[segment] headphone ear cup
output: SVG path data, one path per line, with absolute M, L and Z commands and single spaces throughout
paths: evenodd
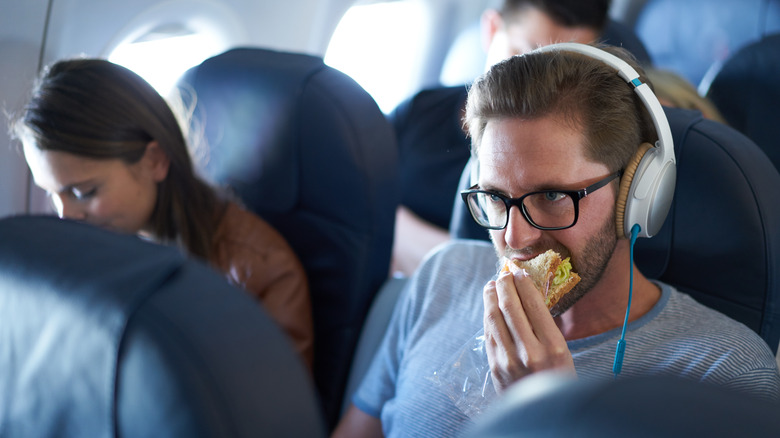
M 640 145 L 635 153 L 626 166 L 620 181 L 620 185 L 616 205 L 616 230 L 618 238 L 627 237 L 624 227 L 624 221 L 630 187 L 639 164 L 648 150 L 653 148 L 652 144 L 645 142 Z

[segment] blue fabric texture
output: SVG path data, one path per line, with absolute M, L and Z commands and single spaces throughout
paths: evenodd
M 16 217 L 0 219 L 0 378 L 0 437 L 188 437 L 325 436 L 325 427 L 314 388 L 303 365 L 281 330 L 247 293 L 227 283 L 222 275 L 199 261 L 186 259 L 177 248 L 148 243 L 132 235 L 118 234 L 78 222 L 49 217 Z

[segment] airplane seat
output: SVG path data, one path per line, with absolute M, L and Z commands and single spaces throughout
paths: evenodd
M 725 0 L 721 1 L 701 0 L 689 0 L 682 2 L 675 0 L 648 0 L 640 10 L 635 25 L 635 31 L 644 44 L 657 67 L 674 71 L 681 75 L 696 86 L 708 82 L 708 72 L 713 65 L 717 66 L 741 48 L 767 34 L 780 31 L 780 2 L 773 0 Z
M 606 44 L 625 48 L 634 55 L 640 65 L 647 67 L 652 65 L 652 58 L 644 44 L 630 27 L 613 19 L 609 19 L 603 33 L 602 38 L 602 42 Z
M 547 372 L 522 380 L 512 387 L 463 434 L 464 438 L 494 438 L 514 436 L 552 437 L 573 436 L 584 438 L 627 436 L 642 438 L 660 437 L 681 438 L 695 436 L 778 436 L 780 432 L 780 402 L 760 399 L 729 388 L 666 376 L 652 376 L 596 381 L 583 381 Z
M 325 436 L 325 425 L 310 376 L 283 332 L 250 296 L 227 283 L 220 274 L 200 262 L 185 258 L 178 249 L 146 242 L 136 236 L 117 234 L 93 226 L 49 216 L 19 216 L 0 219 L 0 436 L 7 437 L 184 437 Z
M 649 239 L 638 239 L 635 248 L 635 262 L 646 277 L 663 281 L 690 295 L 698 301 L 743 323 L 759 334 L 776 355 L 780 334 L 780 219 L 780 174 L 757 145 L 735 129 L 704 118 L 696 111 L 664 107 L 672 132 L 677 163 L 677 178 L 673 203 L 663 226 L 657 235 Z M 488 238 L 488 233 L 475 224 L 460 198 L 455 203 L 451 233 L 456 238 Z M 460 189 L 470 187 L 470 165 L 463 172 Z
M 377 350 L 382 342 L 396 305 L 405 287 L 409 281 L 409 277 L 392 277 L 384 284 L 374 299 L 361 332 L 352 362 L 341 408 L 340 417 L 344 414 L 352 403 L 352 397 L 359 387 L 373 360 Z
M 780 32 L 766 37 L 743 48 L 727 61 L 713 79 L 708 91 L 707 95 L 721 112 L 728 123 L 757 143 L 769 157 L 777 168 L 780 169 L 780 126 L 777 122 L 778 101 L 780 103 L 780 85 L 777 81 L 780 76 Z
M 194 123 L 201 124 L 210 152 L 205 174 L 216 183 L 229 186 L 248 208 L 266 220 L 285 237 L 303 264 L 308 278 L 312 302 L 315 335 L 314 356 L 314 376 L 328 423 L 335 426 L 352 355 L 366 314 L 374 296 L 388 276 L 397 203 L 397 146 L 391 126 L 371 96 L 348 76 L 324 64 L 320 57 L 254 48 L 239 48 L 217 55 L 190 69 L 178 83 L 184 94 L 195 96 Z

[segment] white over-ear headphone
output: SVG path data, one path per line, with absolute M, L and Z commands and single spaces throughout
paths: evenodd
M 632 264 L 627 307 L 621 337 L 617 344 L 613 366 L 613 372 L 616 378 L 621 372 L 626 345 L 625 336 L 629 318 L 633 285 L 633 248 L 636 237 L 651 237 L 657 233 L 663 224 L 671 206 L 676 178 L 676 166 L 671 131 L 664 112 L 658 100 L 646 83 L 642 83 L 636 70 L 619 58 L 607 52 L 591 46 L 577 43 L 562 43 L 539 48 L 533 52 L 571 51 L 597 59 L 616 69 L 619 76 L 632 86 L 651 116 L 658 136 L 655 146 L 645 143 L 641 144 L 624 170 L 616 204 L 616 229 L 618 236 L 624 236 L 631 239 L 631 258 Z
M 576 52 L 599 60 L 616 69 L 619 76 L 632 86 L 651 116 L 659 138 L 654 147 L 648 143 L 640 145 L 635 156 L 624 171 L 622 178 L 617 208 L 617 235 L 629 238 L 634 223 L 640 226 L 639 237 L 650 237 L 657 234 L 663 224 L 671 206 L 676 179 L 676 166 L 671 131 L 664 112 L 657 98 L 646 83 L 642 83 L 636 70 L 623 60 L 605 51 L 589 45 L 576 43 L 560 43 L 541 47 L 528 54 L 559 51 Z M 472 168 L 473 176 L 476 169 Z

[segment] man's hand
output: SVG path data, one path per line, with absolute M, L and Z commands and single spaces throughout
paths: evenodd
M 575 373 L 573 359 L 563 336 L 545 305 L 541 293 L 535 288 L 531 279 L 519 273 L 515 275 L 509 272 L 501 272 L 497 281 L 490 281 L 483 289 L 484 313 L 484 326 L 486 347 L 492 378 L 496 390 L 499 394 L 516 381 L 530 374 L 547 369 L 567 370 Z

